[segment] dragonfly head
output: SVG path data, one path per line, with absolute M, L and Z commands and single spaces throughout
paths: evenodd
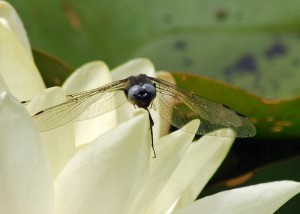
M 136 105 L 141 108 L 148 108 L 151 103 L 156 96 L 156 91 L 155 84 L 152 83 L 147 77 L 148 76 L 142 76 L 141 75 L 134 77 L 134 76 L 129 79 L 129 83 L 127 89 L 125 89 L 125 93 L 127 97 L 127 98 L 132 104 Z

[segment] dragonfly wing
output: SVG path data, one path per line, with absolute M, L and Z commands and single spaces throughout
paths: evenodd
M 181 128 L 193 119 L 200 119 L 200 126 L 196 133 L 202 135 L 206 134 L 225 137 L 248 137 L 253 136 L 257 133 L 255 127 L 249 119 L 235 112 L 226 106 L 209 100 L 185 91 L 163 80 L 152 78 L 150 79 L 156 83 L 157 94 L 158 110 L 161 116 L 174 126 L 178 128 Z M 193 132 L 190 127 L 186 127 L 183 131 Z
M 163 119 L 169 123 L 176 127 L 181 129 L 185 131 L 195 133 L 194 129 L 195 130 L 197 130 L 197 127 L 194 127 L 194 124 L 190 124 L 188 127 L 187 125 L 192 119 L 188 118 L 185 114 L 186 112 L 182 111 L 185 109 L 179 107 L 176 103 L 179 100 L 175 100 L 173 96 L 169 94 L 157 93 L 156 99 L 154 101 L 153 106 L 155 111 L 159 112 L 159 113 Z M 194 119 L 198 119 L 200 118 L 196 118 Z
M 33 119 L 36 125 L 37 129 L 41 132 L 53 129 L 73 121 L 85 120 L 99 116 L 103 114 L 116 108 L 122 104 L 127 101 L 126 97 L 123 91 L 126 80 L 120 80 L 89 91 L 82 92 L 71 95 L 68 95 L 68 100 L 63 103 L 49 108 L 41 111 L 33 115 Z

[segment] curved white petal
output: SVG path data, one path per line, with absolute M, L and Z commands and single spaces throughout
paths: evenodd
M 9 89 L 6 83 L 2 77 L 1 73 L 0 75 L 0 91 L 5 91 L 9 92 Z
M 157 198 L 149 213 L 159 213 L 166 212 L 176 201 L 178 202 L 177 207 L 189 202 L 194 199 L 211 177 L 219 166 L 227 154 L 231 146 L 234 139 L 230 138 L 224 138 L 212 136 L 203 136 L 200 140 L 190 145 L 188 150 L 183 159 L 170 179 L 165 187 Z M 182 198 L 180 201 L 180 196 Z
M 195 135 L 191 133 L 186 132 L 179 130 L 162 138 L 156 143 L 155 148 L 157 158 L 151 159 L 151 163 L 150 174 L 148 179 L 140 193 L 139 198 L 131 212 L 132 213 L 145 213 L 149 209 L 172 175 L 180 162 L 184 156 L 187 150 L 189 145 L 192 141 Z M 187 124 L 195 128 L 195 133 L 200 121 L 195 120 Z
M 53 179 L 55 178 L 60 171 L 69 160 L 73 156 L 75 152 L 75 148 L 73 127 L 72 123 L 44 132 L 40 133 L 41 141 L 47 155 L 48 160 L 50 165 Z M 43 93 L 36 97 L 26 106 L 31 115 L 33 115 L 38 112 L 42 110 L 64 102 L 66 98 L 65 92 L 59 87 L 47 88 Z
M 66 81 L 63 86 L 63 88 L 67 94 L 70 94 L 93 89 L 100 87 L 112 81 L 109 70 L 106 64 L 100 61 L 95 61 L 86 64 L 77 69 Z M 96 137 L 117 125 L 117 115 L 116 110 L 112 110 L 99 117 L 74 123 L 75 143 L 77 146 L 88 143 L 95 139 Z
M 124 79 L 130 76 L 133 76 L 141 74 L 145 74 L 152 77 L 156 77 L 155 70 L 154 66 L 150 60 L 143 58 L 138 58 L 129 61 L 123 64 L 112 70 L 112 73 L 111 73 L 113 81 Z
M 252 213 L 267 214 L 274 213 L 278 209 L 285 203 L 294 196 L 300 192 L 300 183 L 293 181 L 278 181 L 274 182 L 266 183 L 240 188 L 231 190 L 218 193 L 214 195 L 206 197 L 195 202 L 173 213 L 178 213 L 201 214 L 199 213 L 208 214 L 206 213 L 215 214 L 224 214 L 222 213 L 239 214 L 241 213 L 246 214 L 254 214 Z
M 57 178 L 55 182 L 56 208 L 56 213 L 60 214 L 76 214 L 87 213 L 91 214 L 106 213 L 126 213 L 143 185 L 148 175 L 150 154 L 150 142 L 148 118 L 147 112 L 139 110 L 140 114 L 132 119 L 110 130 L 79 151 L 63 170 Z
M 0 201 L 1 213 L 19 214 L 28 213 L 32 214 L 49 213 L 49 214 L 53 212 L 53 194 L 51 177 L 50 172 L 45 155 L 41 146 L 39 137 L 35 130 L 34 126 L 30 117 L 24 107 L 14 98 L 4 91 L 0 92 L 0 143 L 0 190 Z
M 11 30 L 23 45 L 28 54 L 33 59 L 32 55 L 31 48 L 27 35 L 26 31 L 23 25 L 22 21 L 19 17 L 16 11 L 9 3 L 4 1 L 0 1 L 0 22 L 10 30 Z
M 92 61 L 94 62 L 90 62 L 83 65 L 77 69 L 67 78 L 62 87 L 66 92 L 68 94 L 78 93 L 79 92 L 94 89 L 111 82 L 112 80 L 109 69 L 105 63 L 101 61 Z
M 225 138 L 204 135 L 199 141 L 191 145 L 188 154 L 187 152 L 187 157 L 196 157 L 198 154 L 201 158 L 201 163 L 197 163 L 197 169 L 196 173 L 193 178 L 189 184 L 181 194 L 180 199 L 175 207 L 181 207 L 194 201 L 210 179 L 215 173 L 227 155 L 235 139 L 233 138 Z M 181 165 L 182 168 L 178 168 L 178 173 L 185 173 L 180 170 L 186 171 L 185 165 Z M 190 163 L 191 165 L 193 160 L 192 159 Z
M 45 87 L 42 79 L 32 59 L 25 49 L 23 45 L 13 33 L 11 30 L 10 30 L 0 22 L 0 72 L 2 76 L 9 88 L 12 94 L 22 101 L 31 99 L 36 95 L 42 92 Z
M 158 71 L 157 74 L 157 78 L 159 78 L 169 82 L 175 85 L 176 85 L 176 81 L 175 79 L 170 72 L 164 71 Z
M 176 85 L 176 82 L 174 78 L 171 74 L 171 73 L 163 71 L 159 71 L 158 73 L 157 71 L 157 77 L 160 79 L 162 79 L 171 83 L 175 85 Z M 160 137 L 164 136 L 168 134 L 170 130 L 170 124 L 163 119 L 161 117 Z

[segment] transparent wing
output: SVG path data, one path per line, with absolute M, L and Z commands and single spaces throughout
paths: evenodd
M 124 87 L 124 83 L 128 80 L 125 79 L 108 84 L 98 88 L 92 90 L 69 95 L 67 101 L 63 103 L 41 111 L 33 115 L 33 119 L 36 125 L 37 129 L 41 132 L 45 131 L 50 130 L 63 125 L 72 121 L 76 121 L 88 119 L 96 117 L 116 108 L 120 105 L 127 101 L 126 97 L 123 91 Z
M 165 81 L 159 79 L 151 78 L 152 81 L 156 83 L 157 95 L 156 99 L 154 101 L 154 107 L 167 122 L 178 128 L 181 128 L 193 119 L 200 119 L 200 126 L 196 133 L 202 135 L 206 134 L 225 137 L 250 137 L 256 135 L 256 129 L 252 122 L 247 118 L 235 112 L 226 106 L 206 99 L 183 90 Z M 185 127 L 184 131 L 193 132 L 194 129 L 190 127 Z M 217 131 L 213 133 L 209 132 Z

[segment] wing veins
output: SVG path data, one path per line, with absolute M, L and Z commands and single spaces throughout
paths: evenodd
M 116 95 L 124 89 L 124 85 L 127 80 L 126 79 L 118 81 L 103 86 L 92 90 L 76 93 L 77 94 L 68 95 L 67 101 L 58 105 L 49 108 L 44 110 L 41 114 L 37 113 L 33 118 L 39 131 L 43 132 L 63 125 L 69 122 L 74 121 L 82 115 L 89 107 L 95 103 L 100 100 L 98 104 L 98 112 L 90 110 L 93 115 L 87 116 L 86 114 L 86 118 L 82 118 L 79 120 L 87 119 L 98 116 L 108 111 L 113 110 L 108 107 L 102 108 L 106 110 L 102 113 L 100 105 L 106 102 L 111 101 L 113 104 L 113 99 L 115 95 Z M 125 101 L 126 99 L 116 100 L 120 106 L 120 103 Z M 102 97 L 104 100 L 102 101 Z
M 249 119 L 241 116 L 232 110 L 224 106 L 223 105 L 196 95 L 179 88 L 172 84 L 160 79 L 151 78 L 156 84 L 157 91 L 168 96 L 172 97 L 175 101 L 180 99 L 181 103 L 181 107 L 185 113 L 186 120 L 190 121 L 194 119 L 200 119 L 201 123 L 199 128 L 196 134 L 206 134 L 212 131 L 219 130 L 210 134 L 211 135 L 221 136 L 228 137 L 245 137 L 254 136 L 256 133 L 255 127 Z M 174 119 L 171 124 L 180 129 L 183 125 L 179 120 L 179 122 Z M 173 117 L 177 117 L 174 114 Z M 234 133 L 231 131 L 234 130 Z

